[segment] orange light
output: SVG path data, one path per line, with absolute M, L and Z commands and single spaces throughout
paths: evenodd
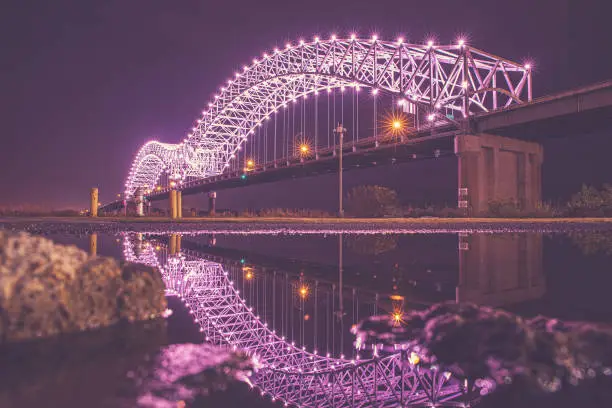
M 162 190 L 161 189 L 161 186 L 157 186 L 156 189 L 158 191 Z
M 395 129 L 399 130 L 402 126 L 401 122 L 399 120 L 395 120 L 392 125 L 394 129 Z
M 247 160 L 247 167 L 253 167 L 254 165 L 254 161 L 252 159 L 248 159 L 250 160 Z
M 171 181 L 170 184 L 171 188 L 172 187 L 176 186 L 176 182 L 175 181 Z
M 411 352 L 411 354 L 409 358 L 409 362 L 413 365 L 415 365 L 419 364 L 420 360 L 420 358 L 415 352 Z
M 306 144 L 302 144 L 300 147 L 300 152 L 303 154 L 308 153 L 310 149 L 308 145 Z
M 301 298 L 304 299 L 308 296 L 309 290 L 308 292 L 308 287 L 304 285 L 302 285 L 299 289 L 298 291 Z

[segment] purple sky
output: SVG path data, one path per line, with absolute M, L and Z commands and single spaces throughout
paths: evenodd
M 89 187 L 99 186 L 102 201 L 107 201 L 120 191 L 133 155 L 143 142 L 152 138 L 174 143 L 180 141 L 218 86 L 240 66 L 273 47 L 298 38 L 354 31 L 366 36 L 376 31 L 381 38 L 395 38 L 399 33 L 417 43 L 433 35 L 441 42 L 450 42 L 463 32 L 472 45 L 517 61 L 535 60 L 534 92 L 536 96 L 612 77 L 612 58 L 609 46 L 612 30 L 603 8 L 604 0 L 422 1 L 263 1 L 127 0 L 81 1 L 8 0 L 0 4 L 0 120 L 0 205 L 30 203 L 59 207 L 87 205 Z M 549 198 L 567 195 L 583 181 L 595 183 L 612 180 L 612 162 L 607 158 L 612 146 L 611 137 L 584 137 L 545 143 L 545 191 Z M 410 191 L 428 195 L 439 184 L 444 196 L 454 197 L 455 176 L 453 160 L 416 165 L 433 174 L 436 185 L 410 184 Z M 223 206 L 258 205 L 257 197 L 276 188 L 272 185 L 225 193 Z M 315 179 L 294 184 L 303 194 L 302 200 L 329 187 L 329 202 L 335 201 L 333 176 L 328 181 Z M 393 179 L 399 189 L 398 170 L 376 170 L 373 174 L 357 173 L 349 183 Z M 305 205 L 327 206 L 326 202 L 299 201 Z M 279 199 L 278 206 L 297 206 Z M 293 187 L 285 182 L 284 195 Z

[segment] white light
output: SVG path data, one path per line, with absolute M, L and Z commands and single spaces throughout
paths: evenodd
M 253 60 L 254 65 L 255 64 L 259 63 L 258 62 L 258 61 L 255 57 Z
M 433 114 L 429 114 L 427 118 L 429 121 L 433 121 L 435 118 L 435 114 L 431 113 Z
M 378 36 L 377 35 L 373 35 L 372 37 L 372 41 L 374 41 L 374 42 L 378 40 Z
M 351 34 L 350 38 L 353 42 L 356 38 L 356 35 L 355 34 Z
M 404 38 L 402 37 L 398 37 L 397 42 L 398 44 L 402 44 L 404 42 Z
M 318 43 L 320 39 L 318 38 L 320 37 L 316 36 L 314 38 L 315 43 Z
M 345 87 L 343 84 L 341 87 L 341 92 L 345 92 Z
M 264 53 L 263 56 L 264 59 L 268 58 L 268 54 L 266 53 Z
M 433 46 L 434 42 L 431 40 L 430 39 L 427 43 L 427 47 L 430 48 Z
M 299 43 L 302 47 L 305 43 L 304 40 L 300 40 Z
M 289 49 L 291 48 L 291 43 L 287 42 L 289 43 L 286 43 L 286 48 Z
M 378 93 L 378 89 L 376 88 L 375 87 L 372 91 L 372 95 L 377 95 Z
M 331 40 L 334 41 L 336 41 L 337 38 L 335 34 L 332 34 L 331 36 Z
M 463 81 L 462 84 L 462 88 L 466 89 L 468 87 L 468 83 L 467 81 Z
M 276 54 L 279 53 L 279 50 L 276 46 L 274 49 L 274 53 Z
M 525 69 L 529 69 L 527 70 L 531 69 L 531 64 L 528 63 L 524 65 Z

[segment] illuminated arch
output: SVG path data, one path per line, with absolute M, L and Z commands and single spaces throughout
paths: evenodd
M 308 42 L 300 41 L 298 45 L 287 44 L 282 50 L 277 49 L 246 65 L 221 87 L 186 138 L 178 145 L 146 143 L 135 159 L 126 182 L 126 196 L 130 197 L 143 182 L 159 178 L 151 168 L 142 169 L 141 158 L 149 149 L 153 149 L 173 175 L 179 178 L 202 178 L 222 173 L 236 156 L 237 152 L 256 128 L 285 106 L 301 98 L 343 87 L 370 88 L 397 95 L 435 115 L 437 111 L 450 111 L 462 117 L 474 112 L 496 110 L 531 98 L 523 96 L 525 87 L 531 80 L 531 67 L 512 62 L 466 45 L 462 41 L 455 45 L 409 44 L 400 39 L 394 42 L 371 39 L 358 39 L 353 36 L 348 39 L 331 38 L 327 40 L 317 38 Z

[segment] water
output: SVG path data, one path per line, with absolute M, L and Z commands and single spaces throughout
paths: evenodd
M 546 233 L 531 231 L 508 233 L 481 233 L 355 234 L 330 230 L 325 234 L 245 234 L 156 232 L 148 234 L 130 232 L 85 234 L 47 232 L 48 238 L 103 255 L 160 266 L 166 283 L 170 315 L 162 340 L 154 344 L 145 336 L 147 347 L 188 342 L 224 344 L 254 351 L 265 368 L 252 379 L 254 388 L 242 383 L 230 385 L 229 390 L 214 392 L 194 406 L 278 406 L 279 399 L 307 406 L 372 406 L 374 401 L 428 403 L 427 393 L 433 393 L 439 404 L 493 402 L 495 406 L 524 406 L 511 398 L 477 401 L 477 394 L 465 392 L 462 382 L 440 368 L 437 372 L 424 367 L 418 375 L 402 371 L 402 361 L 411 354 L 381 354 L 376 363 L 369 363 L 376 352 L 370 346 L 356 351 L 351 327 L 366 318 L 379 315 L 397 317 L 398 323 L 412 312 L 425 309 L 440 302 L 468 302 L 500 308 L 528 319 L 541 314 L 563 320 L 612 324 L 612 303 L 609 298 L 612 240 L 609 232 Z M 66 400 L 65 391 L 90 388 L 107 377 L 92 373 L 111 364 L 72 364 L 73 368 L 64 371 L 61 388 L 52 381 L 53 370 L 42 371 L 32 378 L 30 370 L 10 368 L 16 389 L 36 389 L 47 394 L 45 406 L 120 406 L 123 397 L 143 393 L 143 384 L 131 384 L 127 374 L 142 364 L 134 351 L 111 348 L 102 351 L 103 359 L 123 362 L 113 366 L 115 383 L 97 391 L 95 401 L 85 395 Z M 554 402 L 559 406 L 571 406 L 595 399 L 606 406 L 608 385 L 595 384 L 596 393 L 570 390 L 571 397 Z M 412 395 L 396 397 L 401 382 L 416 387 Z M 23 399 L 5 399 L 26 406 L 40 406 Z M 0 405 L 10 391 L 0 389 Z M 8 374 L 0 368 L 2 379 Z M 504 395 L 503 389 L 492 394 Z

